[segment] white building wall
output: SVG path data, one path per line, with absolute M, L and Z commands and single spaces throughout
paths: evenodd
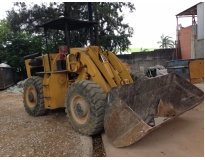
M 200 39 L 204 39 L 204 2 L 203 2 L 197 5 L 197 22 L 198 20 L 197 24 L 198 22 L 197 29 L 197 39 L 199 40 Z

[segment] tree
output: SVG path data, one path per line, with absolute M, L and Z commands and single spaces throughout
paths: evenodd
M 133 28 L 128 25 L 123 23 L 124 16 L 123 13 L 123 8 L 128 8 L 132 13 L 135 8 L 133 4 L 129 2 L 127 3 L 122 2 L 118 2 L 114 3 L 110 2 L 104 3 L 106 2 L 103 2 L 99 3 L 92 3 L 93 5 L 94 20 L 98 22 L 100 22 L 98 30 L 99 30 L 99 44 L 104 47 L 104 49 L 116 52 L 117 48 L 119 48 L 120 52 L 123 51 L 128 50 L 129 46 L 131 43 L 128 38 L 131 37 L 134 32 Z
M 15 33 L 19 33 L 23 31 L 29 33 L 33 36 L 40 35 L 44 35 L 44 33 L 42 29 L 37 27 L 36 26 L 44 23 L 57 18 L 59 17 L 61 10 L 63 10 L 63 4 L 54 2 L 52 3 L 46 3 L 46 2 L 38 4 L 29 3 L 29 6 L 27 3 L 23 2 L 13 2 L 14 6 L 11 10 L 7 11 L 7 20 L 9 21 L 10 25 L 10 29 Z M 56 52 L 60 43 L 61 45 L 63 40 L 64 42 L 64 35 L 59 31 L 53 31 L 48 34 L 50 40 L 49 41 L 49 46 L 50 52 Z M 43 45 L 45 46 L 45 40 Z
M 62 3 L 58 3 L 54 2 L 53 3 L 49 2 L 50 3 L 43 2 L 45 3 L 35 4 L 31 3 L 27 4 L 26 2 L 13 2 L 14 5 L 12 9 L 8 11 L 7 12 L 7 20 L 9 21 L 10 25 L 10 27 L 13 32 L 26 31 L 30 33 L 34 33 L 36 30 L 39 34 L 39 29 L 34 26 L 41 24 L 42 24 L 51 20 L 54 19 L 58 18 L 62 9 L 63 9 Z
M 25 67 L 24 61 L 23 58 L 26 55 L 34 53 L 41 51 L 45 51 L 45 48 L 43 48 L 43 37 L 40 35 L 36 35 L 34 36 L 26 32 L 21 32 L 15 33 L 10 30 L 9 22 L 6 20 L 1 20 L 0 23 L 0 62 L 5 62 L 8 64 L 18 72 L 24 69 Z
M 35 25 L 44 23 L 51 20 L 58 18 L 63 11 L 64 15 L 73 19 L 88 20 L 88 6 L 87 2 L 66 2 L 62 3 L 58 2 L 53 2 L 37 4 L 31 4 L 29 8 L 25 2 L 15 2 L 14 6 L 17 10 L 13 8 L 7 13 L 7 18 L 10 22 L 12 31 L 17 32 L 24 30 L 30 33 L 38 32 L 36 33 L 41 34 L 43 32 L 35 28 Z M 127 2 L 92 2 L 93 17 L 93 21 L 99 22 L 98 29 L 98 33 L 96 27 L 95 30 L 99 36 L 98 39 L 99 44 L 106 50 L 108 50 L 116 52 L 117 50 L 124 51 L 128 49 L 131 44 L 130 40 L 127 38 L 132 37 L 133 33 L 133 28 L 128 25 L 123 23 L 124 16 L 123 13 L 123 9 L 129 9 L 132 13 L 135 9 L 134 4 Z M 82 30 L 71 32 L 71 38 L 73 38 L 73 43 L 80 42 L 81 45 L 88 45 L 89 35 L 88 37 L 89 30 Z M 57 42 L 62 37 L 63 37 L 61 32 L 53 32 L 53 41 Z
M 164 49 L 165 48 L 174 48 L 174 41 L 170 39 L 173 37 L 166 36 L 165 37 L 163 33 L 161 37 L 160 36 L 161 40 L 162 41 L 159 41 L 156 43 L 161 45 L 159 47 Z

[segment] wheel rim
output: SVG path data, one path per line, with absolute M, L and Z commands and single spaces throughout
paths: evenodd
M 82 124 L 86 123 L 87 119 L 88 121 L 89 108 L 87 102 L 79 95 L 75 96 L 74 96 L 71 102 L 70 108 L 72 116 L 77 123 Z
M 29 108 L 34 108 L 37 102 L 37 95 L 36 90 L 34 86 L 28 86 L 26 90 L 25 96 L 26 98 L 26 102 Z

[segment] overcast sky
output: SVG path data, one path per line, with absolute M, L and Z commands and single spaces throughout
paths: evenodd
M 125 11 L 125 20 L 123 20 L 131 26 L 129 27 L 133 27 L 135 32 L 132 38 L 130 39 L 132 43 L 131 48 L 158 48 L 159 45 L 156 42 L 160 40 L 160 36 L 163 34 L 166 36 L 172 37 L 174 41 L 176 38 L 176 24 L 177 24 L 175 15 L 187 9 L 200 2 L 201 1 L 193 0 L 182 0 L 178 1 L 170 0 L 165 0 L 161 1 L 157 0 L 153 1 L 149 0 L 144 0 L 142 1 L 131 1 L 135 6 L 136 10 L 132 13 Z M 5 11 L 10 9 L 13 5 L 12 6 L 12 2 L 4 1 L 0 7 L 0 19 L 4 18 L 6 14 Z M 192 22 L 192 17 L 187 17 L 189 18 L 179 18 L 179 24 L 181 23 L 183 27 L 189 26 Z
M 130 13 L 126 14 L 125 20 L 130 26 L 134 28 L 135 33 L 132 39 L 131 40 L 132 44 L 131 48 L 135 47 L 138 48 L 142 47 L 145 48 L 154 48 L 158 47 L 157 41 L 159 41 L 162 34 L 166 35 L 164 36 L 169 36 L 173 38 L 173 40 L 176 40 L 176 27 L 177 23 L 176 18 L 176 14 L 177 14 L 193 6 L 198 3 L 200 2 L 198 1 L 193 0 L 167 1 L 158 1 L 154 0 L 156 1 L 139 1 L 134 2 L 134 3 L 136 10 L 134 13 Z M 191 17 L 188 17 L 184 18 L 180 18 L 178 19 L 178 23 L 182 25 L 184 27 L 188 26 L 192 24 L 192 19 Z

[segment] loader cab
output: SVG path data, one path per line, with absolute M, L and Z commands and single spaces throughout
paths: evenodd
M 59 47 L 59 51 L 64 51 L 68 53 L 66 54 L 70 54 L 70 48 L 76 46 L 71 45 L 72 40 L 70 36 L 71 31 L 78 30 L 83 28 L 87 28 L 90 29 L 90 35 L 89 37 L 90 45 L 97 45 L 97 35 L 93 36 L 94 31 L 93 33 L 94 29 L 96 34 L 97 33 L 97 29 L 96 24 L 97 26 L 98 22 L 88 21 L 77 20 L 66 17 L 60 17 L 60 18 L 53 20 L 41 25 L 35 26 L 38 27 L 44 28 L 44 32 L 46 41 L 46 45 L 48 57 L 49 57 L 49 53 L 50 53 L 48 45 L 49 38 L 48 38 L 47 34 L 49 30 L 56 30 L 63 31 L 65 36 L 65 40 L 64 44 L 66 44 Z M 49 60 L 49 65 L 51 71 L 51 65 Z M 82 44 L 81 47 L 83 47 Z

